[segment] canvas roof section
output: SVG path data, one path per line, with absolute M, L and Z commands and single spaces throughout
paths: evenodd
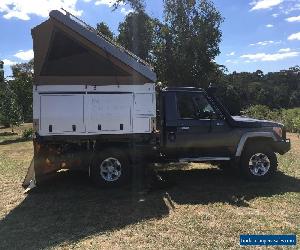
M 95 30 L 88 26 L 82 21 L 73 16 L 68 13 L 64 14 L 59 11 L 55 10 L 50 12 L 50 19 L 32 29 L 33 45 L 35 58 L 34 59 L 35 83 L 40 85 L 49 84 L 86 84 L 97 85 L 120 84 L 142 84 L 156 81 L 156 75 L 150 65 L 135 55 L 114 43 L 101 34 L 97 34 Z

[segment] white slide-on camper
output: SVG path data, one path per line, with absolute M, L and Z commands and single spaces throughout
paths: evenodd
M 88 148 L 105 147 L 103 142 L 121 146 L 125 143 L 127 149 L 129 141 L 150 140 L 151 134 L 155 129 L 156 115 L 156 102 L 155 87 L 156 75 L 150 65 L 69 13 L 55 10 L 50 12 L 48 20 L 32 29 L 34 56 L 34 68 L 35 76 L 33 90 L 33 124 L 36 138 L 34 138 L 34 158 L 23 185 L 27 187 L 31 183 L 39 182 L 42 176 L 62 168 L 69 168 L 74 167 L 74 161 L 67 157 L 59 159 L 61 155 L 75 154 L 65 149 L 70 147 L 70 143 L 77 153 Z M 91 160 L 81 159 L 81 164 Z

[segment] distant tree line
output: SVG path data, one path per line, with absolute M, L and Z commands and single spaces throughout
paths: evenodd
M 260 69 L 253 73 L 245 72 L 237 73 L 235 72 L 228 74 L 223 73 L 218 80 L 216 84 L 218 88 L 218 95 L 222 98 L 232 114 L 239 114 L 241 110 L 245 109 L 252 105 L 265 105 L 272 109 L 287 109 L 296 107 L 300 107 L 300 66 L 290 67 L 288 70 L 282 70 L 278 72 L 271 72 L 264 74 Z
M 141 0 L 126 0 L 125 2 L 131 6 L 133 11 L 127 14 L 123 22 L 119 24 L 118 35 L 113 34 L 108 25 L 103 22 L 98 23 L 96 27 L 99 31 L 153 65 L 159 81 L 164 86 L 192 86 L 204 88 L 208 87 L 209 83 L 215 83 L 218 88 L 218 95 L 225 103 L 232 114 L 240 114 L 241 110 L 246 109 L 252 105 L 265 105 L 273 109 L 300 107 L 300 67 L 296 66 L 280 72 L 272 72 L 264 74 L 260 69 L 253 73 L 246 72 L 236 73 L 238 72 L 228 73 L 225 66 L 216 63 L 215 58 L 220 53 L 219 46 L 222 35 L 220 26 L 223 21 L 221 14 L 209 0 L 164 0 L 164 18 L 159 20 L 148 15 L 145 10 L 145 2 Z M 21 122 L 29 122 L 32 118 L 32 95 L 33 73 L 33 61 L 12 66 L 12 77 L 8 79 L 0 79 L 0 123 L 6 125 L 16 125 Z M 123 0 L 118 0 L 115 5 L 115 10 Z

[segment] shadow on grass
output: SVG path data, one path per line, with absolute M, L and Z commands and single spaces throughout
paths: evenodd
M 15 138 L 17 139 L 4 140 L 0 142 L 0 145 L 7 145 L 15 143 L 30 141 L 33 139 L 31 138 Z
M 101 190 L 91 186 L 87 175 L 79 173 L 60 173 L 54 178 L 40 186 L 31 192 L 20 205 L 10 212 L 0 223 L 0 249 L 18 248 L 33 249 L 48 248 L 59 244 L 76 242 L 81 239 L 90 235 L 99 234 L 118 229 L 146 220 L 155 218 L 159 219 L 169 214 L 169 208 L 164 201 L 164 197 L 168 196 L 170 200 L 179 204 L 205 204 L 217 202 L 225 202 L 240 206 L 246 206 L 248 201 L 256 197 L 267 197 L 288 192 L 300 192 L 300 180 L 280 173 L 267 183 L 248 183 L 240 180 L 235 176 L 227 175 L 216 169 L 204 169 L 202 170 L 172 170 L 159 172 L 167 185 L 161 188 L 161 182 L 154 182 L 150 191 L 146 193 L 139 192 L 129 187 L 121 189 Z
M 252 182 L 244 180 L 236 173 L 224 172 L 218 169 L 195 169 L 186 171 L 182 170 L 167 171 L 161 173 L 163 179 L 166 179 L 174 186 L 167 191 L 174 202 L 178 204 L 207 204 L 217 202 L 228 203 L 237 206 L 249 206 L 248 202 L 257 197 L 271 197 L 274 195 L 284 194 L 288 192 L 300 192 L 300 179 L 289 176 L 281 172 L 277 172 L 269 181 L 261 182 Z
M 19 135 L 17 133 L 13 132 L 0 132 L 0 136 L 8 136 Z M 0 129 L 1 129 L 1 128 L 0 127 Z

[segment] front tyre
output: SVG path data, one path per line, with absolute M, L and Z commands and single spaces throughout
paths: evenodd
M 128 181 L 130 176 L 130 166 L 129 161 L 125 154 L 117 149 L 110 149 L 102 151 L 96 153 L 99 154 L 95 156 L 91 165 L 90 174 L 93 181 L 97 186 L 106 187 L 113 187 L 120 186 Z
M 277 158 L 275 153 L 271 149 L 271 148 L 265 145 L 256 145 L 248 145 L 242 155 L 241 162 L 241 170 L 243 174 L 247 179 L 254 180 L 267 180 L 276 172 L 277 168 Z

